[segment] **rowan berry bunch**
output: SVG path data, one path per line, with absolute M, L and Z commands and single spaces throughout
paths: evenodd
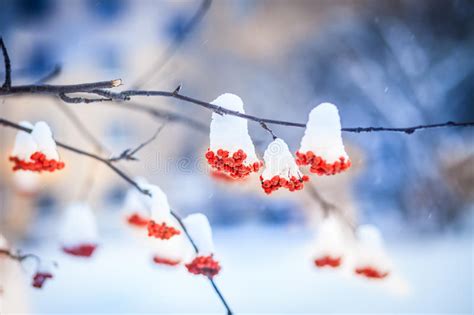
M 249 165 L 245 165 L 244 163 L 247 157 L 247 155 L 241 148 L 232 154 L 225 150 L 220 149 L 215 152 L 208 149 L 208 150 L 205 156 L 209 165 L 211 166 L 211 168 L 219 172 L 226 174 L 234 179 L 241 179 L 247 177 L 250 173 L 254 172 L 258 172 L 263 164 L 262 162 L 255 162 Z
M 212 278 L 220 272 L 221 268 L 219 262 L 213 259 L 213 255 L 209 255 L 207 256 L 198 256 L 194 258 L 191 262 L 185 265 L 189 272 L 198 275 L 203 275 L 207 277 Z
M 47 159 L 45 154 L 38 152 L 33 153 L 30 157 L 31 162 L 26 161 L 22 160 L 15 156 L 10 156 L 9 160 L 15 164 L 12 168 L 13 171 L 24 170 L 36 172 L 40 172 L 45 171 L 53 172 L 56 170 L 62 170 L 65 166 L 65 162 L 59 161 L 52 159 Z
M 182 234 L 179 230 L 171 226 L 168 226 L 164 221 L 160 224 L 152 220 L 149 220 L 148 223 L 147 228 L 148 232 L 148 236 L 157 238 L 163 240 L 167 240 L 173 237 L 174 236 Z
M 342 156 L 338 158 L 340 159 L 333 163 L 329 163 L 319 156 L 317 156 L 311 151 L 304 153 L 297 151 L 296 154 L 296 161 L 297 165 L 301 166 L 306 165 L 310 165 L 310 172 L 316 174 L 320 176 L 325 175 L 334 175 L 342 172 L 347 170 L 351 165 L 351 161 Z

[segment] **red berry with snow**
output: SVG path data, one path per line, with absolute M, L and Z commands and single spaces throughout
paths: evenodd
M 383 272 L 373 267 L 369 266 L 364 266 L 366 267 L 361 267 L 354 270 L 357 275 L 360 275 L 366 277 L 370 279 L 382 279 L 386 278 L 389 274 L 389 272 Z
M 316 107 L 310 112 L 304 136 L 302 137 L 300 148 L 296 154 L 296 161 L 299 166 L 310 165 L 310 172 L 320 175 L 334 175 L 342 172 L 350 168 L 351 162 L 345 150 L 342 139 L 340 118 L 338 110 L 335 105 L 328 103 L 322 103 Z
M 138 213 L 133 213 L 127 217 L 127 223 L 132 226 L 141 228 L 149 226 L 148 225 L 149 220 Z
M 342 258 L 340 257 L 323 256 L 314 260 L 314 262 L 315 266 L 320 268 L 323 267 L 329 267 L 336 268 L 340 266 L 341 264 Z
M 153 259 L 154 263 L 164 265 L 172 266 L 176 266 L 180 264 L 181 262 L 180 260 L 176 260 L 165 258 L 160 257 L 158 256 L 154 256 Z
M 64 252 L 70 255 L 79 257 L 83 257 L 88 258 L 86 257 L 91 257 L 95 251 L 98 245 L 94 244 L 78 244 L 80 245 L 66 247 L 62 247 L 63 252 Z
M 244 178 L 254 172 L 258 172 L 263 163 L 257 158 L 254 145 L 248 133 L 248 128 L 246 120 L 235 116 L 223 114 L 213 113 L 210 128 L 210 146 L 205 155 L 207 161 L 213 170 L 229 175 L 232 179 L 239 179 Z M 244 113 L 243 102 L 237 95 L 226 93 L 219 97 L 211 103 L 223 108 L 241 113 Z
M 298 151 L 296 154 L 296 163 L 299 165 L 310 165 L 310 172 L 314 173 L 321 176 L 324 175 L 334 175 L 342 172 L 350 168 L 351 164 L 351 160 L 346 160 L 344 156 L 339 157 L 339 160 L 332 163 L 329 163 L 321 157 L 316 155 L 311 151 L 304 153 Z
M 148 231 L 148 236 L 157 238 L 163 240 L 167 240 L 171 238 L 176 235 L 179 235 L 181 232 L 177 229 L 171 226 L 168 226 L 164 221 L 160 224 L 159 224 L 152 220 L 149 220 L 147 227 Z
M 47 272 L 36 272 L 32 280 L 32 286 L 36 288 L 42 288 L 44 284 L 47 279 L 52 279 L 53 277 L 53 275 L 51 273 Z
M 213 254 L 208 256 L 198 256 L 191 262 L 185 265 L 188 271 L 191 273 L 198 275 L 200 274 L 205 276 L 211 278 L 218 274 L 221 269 L 219 262 L 213 259 Z

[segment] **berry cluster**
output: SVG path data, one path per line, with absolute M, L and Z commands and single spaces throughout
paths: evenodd
M 63 247 L 62 250 L 66 253 L 74 256 L 83 257 L 91 257 L 97 247 L 97 245 L 93 244 L 79 244 L 81 245 L 67 247 Z
M 340 266 L 341 264 L 341 257 L 334 258 L 330 256 L 325 256 L 314 260 L 314 262 L 315 266 L 319 267 L 319 268 L 328 266 L 329 267 L 336 268 Z
M 189 272 L 197 275 L 201 274 L 211 278 L 218 274 L 221 269 L 218 261 L 214 260 L 212 255 L 207 256 L 197 256 L 192 262 L 185 265 Z
M 305 154 L 300 152 L 296 152 L 296 161 L 297 165 L 311 165 L 310 170 L 311 172 L 321 176 L 324 175 L 334 175 L 342 172 L 348 169 L 351 165 L 351 161 L 346 159 L 341 156 L 338 161 L 331 164 L 327 163 L 323 158 L 315 155 L 312 151 L 309 151 Z
M 165 258 L 162 258 L 158 256 L 154 256 L 153 259 L 153 261 L 157 264 L 162 264 L 171 266 L 175 266 L 179 264 L 180 262 L 180 260 L 173 260 Z
M 366 267 L 356 268 L 355 271 L 356 274 L 364 276 L 368 278 L 375 279 L 382 279 L 388 276 L 389 273 L 387 272 L 382 272 L 372 267 L 368 266 Z
M 129 224 L 136 227 L 146 227 L 148 224 L 149 220 L 143 217 L 139 214 L 137 213 L 133 213 L 127 217 L 127 220 L 128 224 Z
M 32 162 L 27 162 L 18 158 L 19 157 L 12 156 L 8 159 L 14 163 L 13 171 L 22 170 L 27 170 L 35 172 L 39 172 L 46 171 L 52 172 L 56 170 L 62 170 L 65 166 L 64 162 L 53 160 L 55 159 L 48 160 L 44 154 L 40 152 L 36 152 L 31 155 L 30 160 L 31 158 Z
M 176 235 L 179 235 L 181 232 L 177 229 L 171 226 L 169 226 L 164 222 L 160 224 L 159 224 L 152 220 L 150 220 L 147 225 L 148 231 L 148 236 L 158 238 L 163 240 L 167 240 Z
M 241 149 L 235 152 L 231 155 L 228 151 L 220 149 L 216 153 L 209 148 L 205 156 L 210 166 L 217 171 L 222 172 L 227 174 L 234 179 L 239 178 L 244 178 L 252 172 L 257 172 L 263 164 L 262 162 L 256 162 L 250 165 L 244 165 L 244 161 L 246 160 L 247 156 L 245 152 Z
M 36 273 L 33 277 L 32 286 L 36 288 L 42 288 L 44 283 L 47 279 L 52 279 L 53 277 L 54 276 L 50 273 L 46 272 L 36 272 Z
M 293 176 L 288 180 L 275 174 L 270 180 L 263 180 L 263 176 L 260 176 L 261 184 L 266 194 L 270 194 L 275 191 L 282 187 L 287 188 L 290 192 L 303 189 L 305 182 L 309 181 L 309 177 L 305 175 L 299 179 L 295 176 Z

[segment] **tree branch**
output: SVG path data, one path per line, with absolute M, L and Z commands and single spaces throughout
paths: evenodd
M 143 194 L 151 197 L 151 193 L 147 190 L 140 187 L 137 182 L 136 182 L 125 174 L 125 173 L 115 166 L 109 160 L 83 150 L 55 140 L 57 146 L 80 155 L 82 155 L 96 160 L 104 164 L 112 170 L 128 183 L 134 187 Z M 171 211 L 172 216 L 177 220 L 183 229 L 187 238 L 190 242 L 197 253 L 198 249 L 195 242 L 190 235 L 187 230 L 182 221 L 182 219 L 175 211 Z M 3 118 L 0 118 L 0 125 L 1 125 L 30 133 L 33 131 L 29 128 L 27 128 L 12 122 Z M 209 279 L 216 293 L 226 309 L 228 314 L 233 314 L 222 294 L 212 279 Z
M 133 88 L 138 88 L 142 86 L 152 77 L 160 72 L 167 64 L 178 50 L 181 45 L 185 42 L 188 36 L 204 17 L 208 11 L 212 3 L 212 0 L 203 0 L 201 4 L 195 13 L 185 26 L 184 28 L 183 35 L 177 40 L 172 42 L 167 48 L 164 54 L 157 59 L 151 67 L 149 67 L 147 71 L 141 75 L 139 77 L 133 85 L 132 83 Z
M 121 160 L 128 160 L 137 161 L 138 159 L 134 156 L 138 151 L 142 149 L 149 144 L 154 141 L 165 126 L 167 122 L 164 122 L 164 123 L 160 125 L 151 138 L 150 138 L 136 147 L 135 149 L 127 149 L 122 152 L 119 156 L 110 158 L 109 161 L 112 162 L 117 162 Z
M 7 49 L 5 45 L 2 37 L 0 37 L 0 45 L 2 52 L 4 61 L 5 73 L 5 80 L 3 86 L 2 84 L 2 89 L 10 89 L 11 87 L 12 80 L 11 79 L 11 65 L 10 60 Z

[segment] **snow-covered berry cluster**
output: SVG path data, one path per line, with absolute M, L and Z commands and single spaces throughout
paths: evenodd
M 230 156 L 229 151 L 218 149 L 216 153 L 209 148 L 205 156 L 206 156 L 207 161 L 212 168 L 217 171 L 226 174 L 232 178 L 239 179 L 245 178 L 253 172 L 258 172 L 261 166 L 262 166 L 262 162 L 255 162 L 252 164 L 243 164 L 247 157 L 246 153 L 241 149 L 239 149 Z
M 126 219 L 129 225 L 134 226 L 140 228 L 149 226 L 148 225 L 149 219 L 146 218 L 142 216 L 138 213 L 132 213 L 126 217 Z
M 296 154 L 297 160 L 297 164 L 301 166 L 306 165 L 310 165 L 310 172 L 320 175 L 334 175 L 342 172 L 346 170 L 351 166 L 351 162 L 344 148 L 341 133 L 341 125 L 338 110 L 336 106 L 330 103 L 322 103 L 310 112 L 308 121 L 306 127 L 305 133 L 301 141 L 300 149 Z
M 223 178 L 227 180 L 233 180 L 246 178 L 253 173 L 257 173 L 264 166 L 264 170 L 260 176 L 261 186 L 266 194 L 270 194 L 275 191 L 284 188 L 290 191 L 297 191 L 303 189 L 304 183 L 310 179 L 307 175 L 302 175 L 299 166 L 310 166 L 309 172 L 319 175 L 333 175 L 343 172 L 351 166 L 351 162 L 345 151 L 341 135 L 341 125 L 337 107 L 329 103 L 322 103 L 313 109 L 310 113 L 304 136 L 301 141 L 300 149 L 296 153 L 296 157 L 293 156 L 284 140 L 277 138 L 269 144 L 264 154 L 263 162 L 259 160 L 255 152 L 255 148 L 248 132 L 247 120 L 240 117 L 219 112 L 213 113 L 210 128 L 210 146 L 205 155 L 206 159 L 212 170 L 211 175 L 215 178 Z M 211 103 L 236 113 L 244 114 L 243 102 L 237 95 L 225 93 Z M 216 176 L 221 173 L 227 177 Z
M 53 278 L 53 274 L 49 272 L 36 272 L 33 277 L 32 280 L 32 286 L 39 289 L 42 288 L 47 279 L 51 279 Z
M 67 254 L 74 256 L 87 258 L 92 256 L 98 245 L 98 232 L 96 220 L 94 214 L 89 206 L 83 203 L 72 203 L 65 211 L 60 226 L 60 232 L 59 232 L 62 251 Z
M 262 187 L 267 195 L 281 188 L 285 188 L 291 191 L 299 190 L 303 189 L 304 183 L 308 181 L 309 177 L 301 173 L 286 143 L 281 139 L 278 138 L 269 144 L 264 154 L 265 169 L 260 177 Z
M 343 268 L 350 271 L 354 274 L 369 279 L 383 279 L 389 276 L 392 268 L 391 263 L 383 247 L 383 243 L 382 238 L 378 229 L 370 225 L 362 225 L 358 227 L 354 236 L 335 216 L 331 215 L 324 219 L 320 225 L 314 246 L 313 257 L 314 265 L 319 268 Z
M 31 133 L 23 131 L 19 131 L 16 136 L 15 143 L 12 154 L 8 159 L 14 164 L 12 168 L 14 171 L 25 170 L 25 171 L 40 172 L 46 171 L 51 172 L 58 170 L 62 170 L 65 166 L 64 162 L 60 161 L 55 142 L 50 128 L 46 123 L 41 121 L 36 123 L 34 126 L 28 122 L 24 121 L 19 124 L 26 128 L 32 129 Z
M 149 236 L 164 240 L 167 240 L 176 235 L 179 235 L 181 232 L 177 229 L 172 226 L 168 226 L 165 222 L 159 223 L 154 222 L 156 221 L 150 220 L 149 219 L 147 227 L 148 231 L 148 236 Z
M 238 179 L 244 178 L 248 176 L 253 172 L 258 172 L 262 165 L 261 161 L 257 158 L 254 145 L 249 135 L 248 131 L 247 120 L 230 115 L 222 115 L 218 113 L 213 113 L 210 128 L 210 146 L 205 156 L 212 169 L 226 174 L 233 178 Z M 211 103 L 215 105 L 244 114 L 243 101 L 236 95 L 227 93 L 220 96 Z
M 186 267 L 189 272 L 195 274 L 200 274 L 211 278 L 220 273 L 221 267 L 218 261 L 214 259 L 214 246 L 211 227 L 206 216 L 200 213 L 188 215 L 183 221 L 183 222 L 186 227 L 189 234 L 193 239 L 198 250 L 191 261 L 185 264 Z
M 154 264 L 163 266 L 176 267 L 183 264 L 191 274 L 202 274 L 208 277 L 212 277 L 218 274 L 221 268 L 218 261 L 214 257 L 214 248 L 210 224 L 206 216 L 199 213 L 189 215 L 182 220 L 182 224 L 186 227 L 187 234 L 191 237 L 193 244 L 189 241 L 178 221 L 171 216 L 171 209 L 166 195 L 158 186 L 152 185 L 142 178 L 135 179 L 141 188 L 150 192 L 151 197 L 140 193 L 135 188 L 128 190 L 123 209 L 128 226 L 136 228 L 141 232 L 146 227 L 149 236 L 148 240 L 152 250 L 152 260 Z M 144 237 L 142 232 L 139 237 Z
M 218 274 L 221 269 L 219 262 L 213 259 L 213 255 L 206 256 L 198 256 L 194 258 L 191 262 L 185 265 L 188 271 L 191 273 L 198 275 L 200 274 L 205 276 L 211 278 Z
M 347 257 L 347 250 L 349 238 L 348 231 L 345 230 L 343 225 L 332 214 L 322 221 L 318 229 L 317 235 L 313 245 L 314 249 L 313 254 L 314 265 L 319 268 L 327 267 L 336 268 L 341 266 L 343 262 Z

